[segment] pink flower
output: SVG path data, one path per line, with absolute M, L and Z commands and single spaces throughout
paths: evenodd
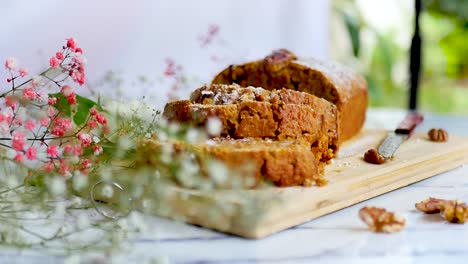
M 95 115 L 98 113 L 96 109 L 96 107 L 95 109 L 94 107 L 90 109 L 90 115 L 94 116 Z
M 96 113 L 96 118 L 97 122 L 103 125 L 107 123 L 107 121 L 105 117 L 102 113 L 98 113 L 97 115 Z
M 35 160 L 37 159 L 36 150 L 34 146 L 29 147 L 26 151 L 25 154 L 29 161 L 30 160 Z
M 75 145 L 73 149 L 73 154 L 79 156 L 83 154 L 83 150 L 81 146 L 79 145 Z
M 69 105 L 75 105 L 77 102 L 75 93 L 70 94 L 67 98 L 67 102 L 68 100 Z
M 53 97 L 49 97 L 48 99 L 48 103 L 49 105 L 53 105 L 57 102 L 57 98 Z
M 19 68 L 19 69 L 18 71 L 20 76 L 23 77 L 27 76 L 29 72 L 28 73 L 28 69 L 23 67 L 24 68 Z
M 58 152 L 58 146 L 54 145 L 49 145 L 46 150 L 47 154 L 51 157 L 57 157 L 59 153 Z
M 22 151 L 24 149 L 25 141 L 26 143 L 26 138 L 24 133 L 18 130 L 17 130 L 13 132 L 12 143 L 12 148 L 18 151 Z
M 51 107 L 50 107 L 47 109 L 47 113 L 48 117 L 52 117 L 56 115 L 57 114 L 57 110 L 55 108 Z
M 63 175 L 66 175 L 70 173 L 69 170 L 69 164 L 66 160 L 60 159 L 59 162 L 60 166 L 59 169 L 59 173 Z
M 61 89 L 61 93 L 66 97 L 70 96 L 74 91 L 72 87 L 68 85 L 64 85 Z
M 33 131 L 35 129 L 36 125 L 35 121 L 30 119 L 31 120 L 26 121 L 24 126 L 25 126 L 26 129 L 30 131 Z
M 78 46 L 75 50 L 76 53 L 81 53 L 82 55 L 83 51 L 80 47 L 79 48 Z
M 67 40 L 67 47 L 71 49 L 71 50 L 75 50 L 76 48 L 76 42 L 74 38 L 70 38 L 68 39 Z
M 23 155 L 21 153 L 17 153 L 13 160 L 20 163 L 23 161 Z
M 55 57 L 51 57 L 49 61 L 50 67 L 55 68 L 59 67 L 60 61 Z
M 67 131 L 72 127 L 72 121 L 69 119 L 63 118 L 56 118 L 54 121 L 54 125 L 51 131 L 51 134 L 58 136 L 64 136 Z
M 57 52 L 55 57 L 59 60 L 62 61 L 64 58 L 64 56 L 62 52 Z
M 73 146 L 66 144 L 68 145 L 65 145 L 63 149 L 64 153 L 69 154 L 71 154 L 72 153 L 74 149 Z
M 25 99 L 33 100 L 37 98 L 37 94 L 34 89 L 35 88 L 30 87 L 28 88 L 23 89 L 22 94 Z
M 8 113 L 4 113 L 0 112 L 0 122 L 6 121 L 4 122 L 10 123 L 12 120 L 12 114 Z
M 11 58 L 7 58 L 4 65 L 5 65 L 5 68 L 11 71 L 16 69 L 17 65 L 17 60 L 15 58 L 9 57 Z
M 9 107 L 13 110 L 15 110 L 17 108 L 18 104 L 17 100 L 15 100 L 17 99 L 11 96 L 6 96 L 5 99 L 5 105 Z
M 98 145 L 94 145 L 96 146 L 93 146 L 93 151 L 94 155 L 98 156 L 98 155 L 102 154 L 103 150 L 104 149 L 100 146 Z
M 84 159 L 81 164 L 82 168 L 85 169 L 91 167 L 91 161 L 88 159 Z
M 41 127 L 42 126 L 47 127 L 50 123 L 50 118 L 48 117 L 42 117 L 40 120 Z
M 96 121 L 92 120 L 91 119 L 88 123 L 89 127 L 92 129 L 97 128 L 98 127 L 98 123 Z
M 86 147 L 91 145 L 92 139 L 90 135 L 85 133 L 81 133 L 77 136 L 80 141 L 81 141 L 82 145 Z
M 51 172 L 53 171 L 55 167 L 53 162 L 48 162 L 44 164 L 44 168 L 43 166 L 45 172 Z

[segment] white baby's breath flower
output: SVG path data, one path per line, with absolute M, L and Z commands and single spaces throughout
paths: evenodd
M 167 127 L 168 123 L 168 120 L 165 118 L 161 116 L 157 119 L 156 123 L 159 127 L 163 128 Z
M 152 133 L 146 133 L 144 137 L 149 139 L 149 137 L 150 139 L 152 135 L 150 134 Z
M 105 197 L 107 198 L 111 198 L 113 195 L 114 191 L 112 186 L 107 184 L 102 188 L 101 194 Z
M 111 181 L 112 177 L 112 170 L 109 168 L 108 167 L 104 167 L 104 168 L 100 170 L 100 177 L 102 181 L 106 182 Z
M 8 188 L 14 188 L 18 186 L 19 184 L 18 177 L 15 175 L 10 175 L 8 176 L 7 177 L 7 184 Z
M 173 135 L 179 132 L 180 128 L 180 125 L 176 123 L 170 123 L 168 126 L 168 130 L 169 134 Z
M 226 182 L 228 174 L 228 170 L 225 165 L 221 162 L 215 160 L 211 160 L 208 166 L 208 173 L 215 183 L 220 184 Z
M 185 138 L 188 143 L 196 143 L 198 141 L 199 137 L 199 132 L 198 130 L 193 128 L 189 128 L 186 133 Z
M 73 187 L 75 190 L 80 191 L 84 189 L 87 186 L 88 182 L 88 178 L 81 173 L 81 172 L 77 170 L 77 171 L 74 172 L 73 179 L 72 178 Z
M 66 186 L 63 178 L 57 177 L 53 177 L 50 181 L 49 188 L 50 191 L 53 195 L 57 195 L 56 196 L 64 194 L 65 190 L 66 190 Z
M 74 155 L 75 156 L 70 156 L 69 159 L 70 162 L 74 164 L 78 163 L 80 160 L 80 158 L 78 156 Z
M 133 147 L 133 142 L 130 138 L 126 136 L 123 136 L 119 138 L 119 147 L 123 150 L 127 150 Z
M 131 225 L 135 228 L 140 232 L 145 232 L 146 228 L 147 229 L 146 225 L 143 220 L 140 214 L 141 213 L 135 212 L 137 211 L 132 211 L 129 216 L 130 221 Z
M 92 138 L 94 143 L 96 143 L 96 144 L 100 142 L 100 138 L 96 136 L 92 136 L 94 137 Z
M 161 149 L 160 161 L 165 164 L 167 164 L 171 163 L 172 159 L 172 155 L 174 150 L 172 145 L 170 144 L 162 144 L 160 151 Z
M 222 130 L 223 126 L 223 125 L 219 118 L 215 117 L 211 117 L 207 120 L 206 127 L 207 133 L 211 136 L 219 136 Z
M 168 140 L 168 136 L 166 132 L 164 131 L 158 131 L 157 136 L 158 139 L 163 142 Z

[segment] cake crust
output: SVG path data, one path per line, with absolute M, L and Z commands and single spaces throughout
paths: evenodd
M 274 52 L 265 58 L 261 60 L 239 65 L 231 65 L 216 76 L 212 82 L 214 84 L 229 84 L 236 83 L 242 86 L 259 86 L 269 90 L 285 88 L 293 90 L 306 92 L 315 95 L 328 101 L 336 105 L 338 109 L 340 127 L 339 132 L 340 140 L 346 140 L 358 133 L 362 127 L 365 119 L 368 101 L 368 97 L 367 84 L 363 77 L 346 66 L 333 62 L 323 62 L 313 59 L 303 60 L 298 59 L 292 52 L 283 49 Z

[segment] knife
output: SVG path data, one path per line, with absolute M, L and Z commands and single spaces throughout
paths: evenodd
M 406 115 L 404 120 L 399 124 L 398 128 L 388 134 L 384 141 L 382 142 L 378 148 L 378 153 L 386 159 L 392 158 L 395 152 L 401 144 L 411 136 L 413 131 L 423 120 L 423 116 L 417 112 L 411 112 Z

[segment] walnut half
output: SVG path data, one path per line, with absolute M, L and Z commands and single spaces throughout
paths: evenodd
M 387 211 L 386 209 L 377 207 L 369 207 L 367 206 L 360 209 L 359 214 L 360 218 L 368 225 L 369 229 L 375 232 L 391 233 L 401 231 L 405 226 L 406 220 L 400 215 L 396 213 Z
M 449 201 L 446 201 L 441 203 L 440 210 L 440 215 L 446 219 L 448 221 L 452 223 L 465 223 L 468 219 L 468 205 L 458 200 L 453 200 Z
M 433 214 L 440 213 L 440 209 L 441 205 L 442 202 L 446 202 L 448 200 L 439 199 L 430 197 L 430 198 L 415 204 L 415 207 L 420 211 L 429 214 Z
M 376 149 L 369 149 L 364 155 L 364 160 L 369 163 L 376 164 L 381 164 L 385 162 L 385 158 L 381 155 L 380 155 Z
M 444 142 L 448 141 L 448 132 L 443 129 L 436 129 L 434 128 L 430 130 L 429 129 L 428 136 L 431 141 L 438 142 Z
M 443 218 L 452 223 L 464 223 L 468 221 L 468 205 L 458 200 L 448 200 L 433 198 L 431 197 L 414 205 L 418 210 L 428 214 L 432 214 L 439 213 Z

